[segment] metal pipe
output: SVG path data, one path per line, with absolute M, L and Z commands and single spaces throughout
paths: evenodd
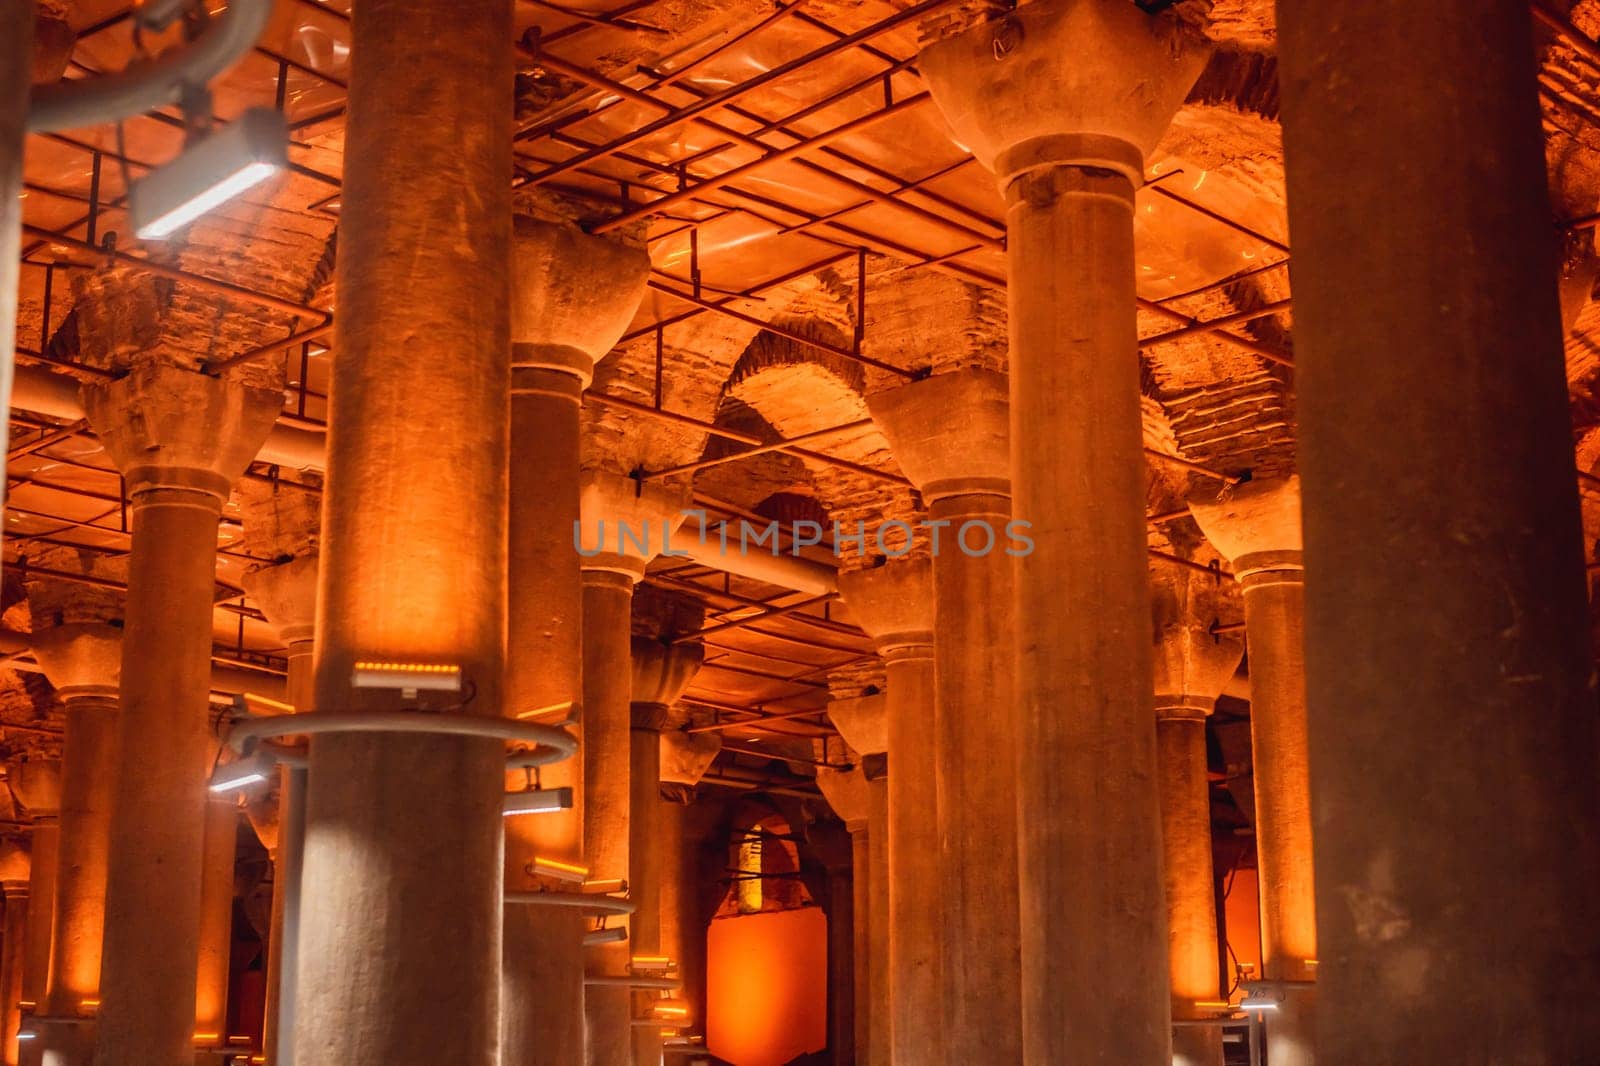
M 233 0 L 221 14 L 213 16 L 203 33 L 189 44 L 117 74 L 70 81 L 35 88 L 28 114 L 28 130 L 41 132 L 87 127 L 150 111 L 177 101 L 186 87 L 203 85 L 244 56 L 264 32 L 273 6 L 272 0 Z

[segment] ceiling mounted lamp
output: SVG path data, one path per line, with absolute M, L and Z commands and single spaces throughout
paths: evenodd
M 287 166 L 288 129 L 283 115 L 273 108 L 251 108 L 222 129 L 191 143 L 178 158 L 129 187 L 129 202 L 136 237 L 145 240 L 163 239 L 198 217 L 256 185 Z

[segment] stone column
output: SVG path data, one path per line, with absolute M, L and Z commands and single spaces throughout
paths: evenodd
M 4 926 L 0 941 L 0 1056 L 6 1066 L 18 1066 L 23 972 L 29 904 L 30 858 L 27 850 L 13 839 L 0 844 L 0 889 L 4 896 Z
M 918 64 L 956 136 L 996 175 L 1007 209 L 1011 411 L 1016 517 L 1030 524 L 1031 551 L 1016 560 L 1021 809 L 1020 870 L 1024 1050 L 1027 1061 L 1069 1062 L 1092 1052 L 1116 1062 L 1155 1063 L 1170 1056 L 1170 1020 L 1150 682 L 1144 468 L 1136 323 L 1132 201 L 1151 151 L 1204 65 L 1207 48 L 1169 15 L 1151 16 L 1123 0 L 1042 0 L 996 16 L 925 50 Z
M 985 371 L 964 369 L 869 397 L 869 406 L 901 466 L 922 493 L 938 543 L 932 563 L 936 659 L 934 668 L 936 773 L 940 856 L 937 879 L 941 925 L 941 1010 L 936 1037 L 952 1066 L 977 1061 L 1021 1062 L 1019 928 L 1016 875 L 1017 775 L 1014 763 L 1021 736 L 1013 693 L 1012 559 L 1007 553 L 1007 528 L 1011 515 L 1005 376 Z M 924 711 L 912 704 L 910 721 L 925 724 Z
M 271 923 L 269 933 L 263 1044 L 266 1066 L 292 1066 L 297 965 L 305 827 L 306 769 L 281 766 L 276 811 L 272 821 L 273 845 L 268 848 L 274 871 Z M 320 557 L 310 553 L 287 562 L 246 573 L 242 584 L 284 643 L 287 658 L 286 699 L 299 713 L 314 710 L 316 593 Z
M 33 1005 L 29 1013 L 42 1015 L 48 983 L 54 926 L 60 833 L 61 765 L 60 760 L 28 758 L 11 765 L 9 779 L 12 792 L 26 810 L 32 822 L 28 921 L 24 938 L 21 1001 Z M 37 1035 L 19 1051 L 23 1064 L 39 1062 L 41 1053 L 40 1042 Z M 41 1027 L 33 1025 L 36 1035 Z
M 222 1046 L 226 1043 L 234 890 L 234 879 L 239 811 L 237 795 L 230 793 L 209 797 L 204 830 L 199 943 L 194 1030 L 196 1045 L 201 1047 Z
M 631 642 L 632 684 L 631 689 L 629 867 L 630 896 L 636 907 L 631 923 L 630 953 L 635 956 L 656 956 L 663 953 L 662 881 L 669 858 L 664 849 L 664 813 L 661 792 L 661 738 L 664 731 L 675 726 L 674 707 L 697 673 L 704 658 L 704 645 L 696 643 L 668 644 L 646 637 L 634 637 Z M 662 1040 L 658 1028 L 640 1027 L 633 1032 L 633 1066 L 661 1066 Z M 635 997 L 642 1005 L 657 996 L 652 993 Z
M 642 485 L 620 475 L 591 470 L 584 472 L 579 490 L 584 552 L 595 546 L 600 550 L 582 557 L 583 680 L 582 749 L 584 792 L 583 841 L 589 876 L 597 881 L 630 878 L 631 737 L 631 607 L 633 590 L 654 554 L 663 549 L 662 530 L 681 521 L 678 496 L 658 483 Z M 627 1066 L 632 1061 L 631 996 L 628 989 L 589 986 L 585 996 L 587 1066 Z M 617 977 L 626 973 L 631 946 L 627 942 L 589 949 L 587 973 Z M 647 539 L 643 545 L 622 535 L 624 527 Z
M 850 803 L 851 814 L 841 813 L 851 834 L 854 855 L 855 991 L 857 1043 L 856 1060 L 861 1066 L 887 1064 L 892 1060 L 893 1029 L 892 1008 L 894 978 L 890 952 L 891 935 L 890 800 L 891 776 L 888 772 L 888 750 L 890 745 L 889 696 L 876 694 L 850 699 L 836 699 L 829 703 L 829 715 L 844 740 L 859 755 L 858 771 L 846 776 L 858 794 Z M 927 575 L 926 560 L 907 564 L 906 571 Z M 913 613 L 914 605 L 900 604 L 901 609 Z M 938 988 L 930 989 L 937 999 Z
M 706 1010 L 707 919 L 703 915 L 708 888 L 700 868 L 702 837 L 705 827 L 704 807 L 695 805 L 698 781 L 709 769 L 722 747 L 721 734 L 672 731 L 661 734 L 660 776 L 662 797 L 665 804 L 662 851 L 667 858 L 661 885 L 662 951 L 678 963 L 677 973 L 683 985 L 677 994 L 687 1004 L 690 1014 L 681 1032 L 705 1034 Z
M 888 870 L 873 864 L 872 797 L 864 766 L 859 765 L 847 771 L 819 769 L 815 780 L 836 815 L 844 822 L 852 842 L 852 897 L 850 909 L 853 922 L 853 1021 L 854 1063 L 888 1062 L 889 1047 L 874 1048 L 874 1011 L 887 1016 L 888 1002 L 874 1003 L 874 964 L 887 975 L 887 960 L 874 960 L 873 941 L 879 927 L 887 924 L 885 914 L 873 915 L 873 889 L 880 881 L 887 886 Z M 883 1035 L 887 1037 L 887 1025 L 882 1025 Z
M 507 712 L 582 702 L 582 577 L 571 534 L 579 519 L 580 397 L 589 383 L 594 362 L 608 352 L 636 312 L 650 264 L 643 252 L 566 227 L 518 216 L 514 221 L 511 331 L 512 351 L 509 596 Z M 502 988 L 504 1061 L 522 1066 L 575 1066 L 584 1056 L 583 916 L 561 909 L 517 905 L 506 910 Z M 576 801 L 572 810 L 506 821 L 506 889 L 511 892 L 533 888 L 529 865 L 537 855 L 574 865 L 583 862 L 581 758 L 544 768 L 540 779 L 546 787 L 573 787 Z
M 1600 1040 L 1600 822 L 1593 658 L 1588 643 L 1583 557 L 1556 282 L 1558 252 L 1547 178 L 1529 10 L 1513 0 L 1473 4 L 1468 19 L 1372 0 L 1325 4 L 1286 1 L 1278 5 L 1284 134 L 1295 267 L 1295 333 L 1306 566 L 1306 662 L 1317 859 L 1319 1056 L 1331 1063 L 1569 1063 L 1593 1060 Z M 1411 255 L 1363 256 L 1356 242 L 1377 233 L 1394 249 L 1456 251 L 1424 269 Z M 1426 157 L 1455 162 L 1442 170 L 1418 164 Z
M 446 713 L 503 717 L 507 544 L 512 26 L 510 0 L 371 0 L 353 15 L 344 184 L 337 269 L 338 312 L 320 554 L 315 692 L 318 712 L 363 713 L 424 707 Z M 502 952 L 504 743 L 449 735 L 350 734 L 319 735 L 310 747 L 294 1057 L 300 1063 L 382 1062 L 389 1066 L 492 1066 L 500 1060 L 499 976 Z M 363 660 L 456 664 L 464 682 L 460 693 L 422 693 L 408 701 L 402 690 L 352 687 L 353 666 Z
M 940 985 L 941 925 L 938 916 L 942 894 L 936 778 L 937 755 L 934 728 L 934 619 L 932 570 L 927 560 L 907 557 L 873 569 L 841 573 L 839 586 L 854 620 L 873 638 L 886 667 L 885 743 L 893 762 L 887 778 L 886 852 L 887 924 L 890 1061 L 900 1066 L 937 1062 L 943 1043 L 943 1018 Z
M 51 1051 L 55 1066 L 89 1066 L 93 1050 L 92 1018 L 98 1009 L 111 815 L 118 765 L 116 737 L 123 628 L 104 623 L 73 623 L 35 630 L 31 639 L 33 654 L 63 705 L 65 714 L 62 766 L 62 790 L 52 955 L 44 1011 L 54 1022 L 41 1033 L 40 1042 Z M 62 1024 L 58 1020 L 84 1018 L 82 1023 Z
M 118 745 L 123 771 L 117 775 L 111 820 L 97 1052 L 99 1059 L 171 1066 L 191 1063 L 200 921 L 202 852 L 208 781 L 215 738 L 208 722 L 217 523 L 230 486 L 262 444 L 282 401 L 281 394 L 154 363 L 82 393 L 89 421 L 126 480 L 133 525 L 122 658 Z
M 1312 989 L 1301 983 L 1315 980 L 1318 954 L 1305 665 L 1304 569 L 1301 539 L 1299 478 L 1293 477 L 1246 483 L 1224 499 L 1197 497 L 1191 500 L 1191 511 L 1213 545 L 1227 558 L 1243 592 L 1249 660 L 1255 824 L 1264 980 L 1291 983 L 1279 1008 L 1266 1019 L 1268 1053 L 1273 1062 L 1300 1066 L 1313 1062 Z
M 1174 1066 L 1223 1066 L 1222 1030 L 1219 1026 L 1186 1024 L 1217 1019 L 1221 1013 L 1215 1005 L 1222 997 L 1205 722 L 1243 655 L 1243 647 L 1236 639 L 1215 637 L 1210 630 L 1223 596 L 1218 579 L 1167 565 L 1153 575 L 1155 710 L 1171 992 L 1173 1019 Z

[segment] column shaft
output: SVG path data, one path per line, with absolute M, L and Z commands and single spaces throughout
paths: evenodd
M 0 1013 L 0 1050 L 5 1066 L 17 1066 L 19 1055 L 18 1033 L 20 1029 L 22 989 L 29 896 L 27 882 L 7 882 L 4 886 L 5 913 L 3 934 L 0 938 Z
M 591 878 L 602 880 L 629 878 L 629 809 L 631 797 L 630 686 L 632 576 L 608 570 L 583 571 L 583 693 L 582 754 L 585 801 L 583 824 L 584 854 Z M 625 1066 L 632 1061 L 631 996 L 627 989 L 588 987 L 585 995 L 588 1066 Z M 627 943 L 590 948 L 587 952 L 587 972 L 615 976 L 625 972 L 629 955 Z
M 1328 1063 L 1569 1063 L 1592 1060 L 1600 1037 L 1600 894 L 1600 817 L 1594 785 L 1600 756 L 1583 583 L 1583 560 L 1555 270 L 1558 258 L 1547 180 L 1531 25 L 1526 6 L 1511 0 L 1472 4 L 1469 19 L 1373 0 L 1329 5 L 1283 0 L 1279 24 L 1290 220 L 1295 249 L 1295 326 L 1306 571 L 1306 660 L 1318 902 L 1318 1039 Z M 1357 250 L 1374 233 L 1407 254 L 1371 257 Z M 1419 269 L 1414 251 L 1457 249 L 1439 268 Z M 1419 164 L 1427 157 L 1459 161 L 1444 174 Z
M 630 955 L 658 956 L 662 949 L 661 885 L 665 858 L 662 852 L 661 826 L 664 815 L 660 793 L 660 729 L 639 724 L 639 717 L 656 717 L 647 711 L 645 716 L 636 715 L 630 736 L 629 888 L 636 910 L 631 917 Z M 659 1029 L 641 1027 L 632 1032 L 634 1066 L 659 1066 L 662 1055 L 662 1041 Z
M 112 807 L 117 773 L 117 699 L 114 691 L 108 694 L 75 696 L 66 699 L 60 825 L 61 842 L 56 889 L 56 924 L 47 1004 L 51 1016 L 73 1016 L 92 1009 L 86 1006 L 99 1000 L 106 885 Z
M 511 422 L 510 526 L 507 694 L 508 708 L 537 708 L 582 699 L 582 577 L 571 544 L 571 531 L 579 516 L 579 400 L 583 382 L 577 375 L 544 367 L 518 366 L 513 371 Z M 503 1061 L 521 1066 L 578 1066 L 584 1055 L 583 918 L 563 909 L 508 905 L 506 914 L 503 974 Z M 573 787 L 575 796 L 572 810 L 510 819 L 506 825 L 506 883 L 508 891 L 525 891 L 533 886 L 527 867 L 537 855 L 573 864 L 582 863 L 582 760 L 571 759 L 544 769 L 540 781 L 546 787 Z
M 263 1045 L 266 1066 L 293 1066 L 293 1040 L 286 1037 L 294 1031 L 295 977 L 305 830 L 305 769 L 282 766 L 279 784 L 278 847 L 272 858 L 274 869 L 273 897 L 269 931 Z M 314 642 L 309 638 L 290 642 L 287 649 L 286 701 L 301 712 L 314 709 Z
M 508 441 L 511 58 L 511 0 L 369 0 L 354 12 L 338 277 L 339 309 L 320 557 L 316 653 L 318 711 L 394 710 L 404 703 L 400 691 L 352 688 L 353 663 L 365 659 L 456 664 L 465 680 L 460 696 L 440 693 L 428 704 L 452 713 L 503 716 Z M 502 953 L 504 744 L 494 740 L 419 735 L 333 734 L 317 737 L 310 754 L 294 1053 L 300 1063 L 382 1062 L 389 1066 L 492 1066 L 500 1060 L 500 975 Z
M 235 795 L 230 794 L 212 797 L 207 805 L 203 847 L 199 946 L 194 1029 L 196 1043 L 203 1046 L 220 1046 L 226 1043 L 227 1029 L 235 869 L 239 812 Z
M 1318 975 L 1309 961 L 1318 959 L 1311 786 L 1307 726 L 1303 571 L 1295 565 L 1245 574 L 1242 578 L 1250 656 L 1252 754 L 1263 976 L 1271 980 L 1311 981 Z M 1267 1022 L 1267 1051 L 1276 1065 L 1309 1066 L 1314 1060 L 1312 988 L 1296 988 Z
M 942 863 L 939 880 L 944 954 L 942 962 L 943 1047 L 950 1066 L 982 1061 L 1022 1062 L 1020 1016 L 1019 921 L 1016 878 L 1017 778 L 1014 760 L 1019 740 L 1011 664 L 1014 656 L 1012 560 L 1000 549 L 972 556 L 947 540 L 934 562 L 936 671 L 937 812 Z M 987 523 L 1000 543 L 1010 516 L 1009 498 L 1000 494 L 975 493 L 941 498 L 930 505 L 931 519 L 948 521 L 954 534 L 967 522 Z
M 1158 772 L 1162 790 L 1161 805 L 1163 856 L 1170 963 L 1170 982 L 1175 1018 L 1181 1022 L 1216 1016 L 1217 1012 L 1196 1010 L 1196 1002 L 1219 1001 L 1218 938 L 1214 888 L 1209 785 L 1207 771 L 1204 711 L 1182 708 L 1171 711 L 1157 707 Z M 1173 1066 L 1223 1066 L 1222 1030 L 1214 1026 L 1179 1025 L 1174 1030 Z
M 22 1000 L 32 1004 L 35 1013 L 42 1013 L 48 984 L 54 928 L 54 902 L 56 894 L 60 837 L 59 812 L 54 811 L 34 818 L 31 835 L 30 907 L 24 945 Z
M 890 882 L 888 817 L 889 807 L 889 783 L 886 775 L 881 774 L 868 780 L 869 813 L 865 862 L 869 883 L 864 897 L 858 888 L 856 920 L 858 928 L 865 926 L 865 936 L 857 939 L 858 950 L 865 951 L 867 962 L 865 986 L 857 986 L 857 1032 L 865 1035 L 865 1055 L 858 1054 L 859 1066 L 889 1066 L 892 1048 L 891 993 L 889 895 Z
M 941 923 L 939 919 L 942 892 L 936 776 L 937 754 L 934 730 L 930 728 L 935 698 L 933 645 L 928 643 L 886 650 L 888 736 L 892 763 L 888 781 L 888 889 L 891 1041 L 894 1066 L 917 1066 L 938 1061 L 944 1035 L 941 995 Z
M 221 500 L 215 492 L 160 488 L 134 494 L 127 620 L 123 644 L 122 705 L 117 727 L 121 763 L 111 815 L 98 1046 L 100 1058 L 160 1066 L 189 1066 L 192 1060 L 201 905 L 202 861 L 208 775 L 214 742 L 208 723 L 216 535 Z

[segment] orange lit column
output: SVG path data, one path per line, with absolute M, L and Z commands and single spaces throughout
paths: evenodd
M 93 1050 L 92 1018 L 98 1006 L 111 809 L 116 777 L 116 733 L 122 628 L 102 623 L 76 623 L 36 630 L 31 639 L 34 656 L 65 708 L 65 728 L 63 742 L 60 830 L 52 960 L 43 1012 L 54 1021 L 41 1032 L 40 1043 L 50 1050 L 54 1066 L 89 1066 Z M 82 1019 L 61 1024 L 54 1020 Z
M 1170 1015 L 1150 679 L 1145 512 L 1132 212 L 1147 153 L 1152 150 L 1205 63 L 1206 47 L 1170 16 L 1151 16 L 1123 0 L 1041 0 L 995 16 L 924 50 L 918 64 L 956 136 L 995 174 L 1007 204 L 1009 364 L 1016 517 L 1029 523 L 1032 551 L 1016 559 L 1017 705 L 1020 718 L 1020 871 L 1024 1053 L 1016 1061 L 1071 1062 L 1092 1053 L 1120 1063 L 1154 1063 L 1170 1057 Z
M 645 253 L 577 230 L 518 216 L 514 221 L 511 302 L 512 347 L 509 602 L 506 708 L 510 715 L 582 700 L 582 576 L 571 536 L 579 517 L 580 403 L 595 361 L 609 351 L 636 311 L 649 265 Z M 509 904 L 506 914 L 502 987 L 503 1061 L 521 1066 L 576 1066 L 584 1055 L 584 916 L 568 910 Z M 542 769 L 541 785 L 575 789 L 572 810 L 512 818 L 506 822 L 506 891 L 527 892 L 537 885 L 529 866 L 537 856 L 577 865 L 583 861 L 581 760 L 572 759 Z M 546 720 L 567 717 L 555 711 Z
M 275 827 L 276 839 L 270 855 L 274 870 L 272 909 L 268 945 L 263 1045 L 266 1066 L 292 1066 L 296 991 L 297 951 L 305 827 L 305 768 L 281 767 Z M 285 646 L 287 665 L 285 699 L 298 713 L 314 710 L 314 657 L 316 592 L 320 557 L 309 553 L 291 561 L 246 573 L 242 584 Z
M 583 829 L 585 860 L 592 880 L 627 880 L 630 874 L 631 738 L 631 596 L 651 557 L 662 549 L 661 530 L 680 521 L 678 497 L 656 483 L 642 485 L 620 474 L 585 470 L 580 487 L 581 530 L 585 556 L 582 560 L 583 665 L 582 748 L 584 795 Z M 587 1066 L 627 1066 L 632 1062 L 631 995 L 627 988 L 587 986 L 585 997 Z M 630 945 L 623 943 L 589 948 L 586 970 L 592 976 L 621 976 L 627 972 Z M 625 529 L 643 539 L 629 539 Z
M 196 989 L 195 1042 L 199 1047 L 224 1046 L 228 1035 L 227 1030 L 234 878 L 239 812 L 236 794 L 212 795 L 207 806 L 203 850 L 201 917 Z
M 353 14 L 344 180 L 337 269 L 338 312 L 321 536 L 315 688 L 317 712 L 363 713 L 425 708 L 444 714 L 502 717 L 506 613 L 511 123 L 511 0 L 369 0 Z M 500 976 L 502 946 L 504 744 L 498 740 L 446 735 L 331 733 L 317 736 L 310 747 L 294 1041 L 298 1063 L 382 1063 L 386 1066 L 494 1066 L 500 1059 Z M 406 697 L 402 689 L 354 688 L 353 667 L 365 659 L 459 666 L 463 690 Z
M 700 668 L 705 647 L 697 643 L 669 644 L 646 637 L 634 637 L 631 642 L 632 685 L 630 751 L 629 890 L 636 909 L 631 919 L 630 956 L 659 956 L 663 950 L 662 882 L 667 857 L 663 849 L 664 815 L 660 773 L 662 732 L 675 724 L 673 708 Z M 659 1028 L 639 1027 L 633 1034 L 633 1066 L 661 1066 L 662 1042 Z M 639 1005 L 646 1006 L 660 994 L 652 992 L 636 994 Z M 675 1029 L 690 1019 L 673 1019 L 668 1026 Z
M 708 880 L 702 865 L 705 807 L 696 805 L 695 795 L 698 783 L 715 759 L 722 743 L 719 733 L 681 730 L 662 733 L 660 762 L 661 794 L 666 805 L 662 819 L 664 865 L 661 895 L 663 952 L 678 962 L 677 974 L 682 983 L 678 995 L 690 1010 L 685 1032 L 706 1033 L 707 909 L 717 907 L 723 889 L 712 875 Z M 715 868 L 725 868 L 725 861 L 719 856 Z
M 1517 1063 L 1523 1066 L 1594 1061 L 1600 1041 L 1600 774 L 1594 678 L 1584 591 L 1584 558 L 1556 275 L 1559 236 L 1549 198 L 1540 81 L 1528 6 L 1509 0 L 1472 4 L 1446 20 L 1422 6 L 1361 0 L 1324 4 L 1285 1 L 1277 7 L 1290 230 L 1293 234 L 1298 453 L 1304 488 L 1306 674 L 1317 859 L 1319 1056 L 1330 1063 Z M 1362 255 L 1356 244 L 1376 234 L 1400 255 Z
M 829 1046 L 838 1062 L 868 1063 L 872 1054 L 871 1013 L 871 897 L 873 881 L 886 873 L 871 866 L 870 802 L 864 769 L 859 764 L 848 770 L 818 769 L 815 782 L 837 817 L 843 822 L 851 840 L 848 895 L 844 892 L 842 870 L 826 860 L 829 969 Z
M 1255 829 L 1260 903 L 1263 976 L 1269 982 L 1290 982 L 1281 1005 L 1266 1020 L 1268 1054 L 1275 1065 L 1303 1066 L 1314 1061 L 1312 988 L 1297 983 L 1315 981 L 1318 949 L 1305 665 L 1305 610 L 1299 478 L 1247 482 L 1221 501 L 1199 497 L 1191 500 L 1191 511 L 1213 545 L 1228 559 L 1243 591 L 1249 659 Z
M 936 882 L 941 925 L 942 1044 L 951 1065 L 982 1061 L 1021 1062 L 1019 928 L 1016 875 L 1017 777 L 1014 762 L 1020 738 L 1013 694 L 1012 558 L 1007 554 L 1007 528 L 1011 513 L 1005 376 L 986 371 L 963 369 L 869 397 L 870 410 L 890 442 L 897 462 L 922 492 L 934 528 L 921 531 L 928 543 L 940 536 L 932 563 L 936 659 L 934 666 L 936 772 L 940 859 Z M 910 728 L 926 727 L 925 709 L 909 704 Z M 892 750 L 891 782 L 899 776 L 899 755 Z
M 889 1062 L 902 1066 L 937 1062 L 943 1043 L 940 967 L 940 890 L 942 878 L 939 856 L 934 719 L 933 575 L 928 560 L 906 557 L 873 569 L 842 573 L 838 582 L 853 619 L 872 637 L 886 667 L 885 739 L 891 762 L 886 788 L 885 865 L 874 867 L 885 871 L 888 1005 Z
M 0 939 L 0 1054 L 6 1066 L 18 1066 L 22 989 L 29 898 L 30 858 L 27 850 L 14 840 L 0 842 L 0 889 L 3 893 L 5 906 L 3 935 Z
M 54 759 L 25 759 L 11 765 L 9 781 L 12 792 L 27 810 L 31 821 L 31 862 L 28 921 L 24 939 L 21 1001 L 31 1005 L 27 1013 L 40 1014 L 47 988 L 54 926 L 54 905 L 57 883 L 60 831 L 61 763 Z M 21 1048 L 19 1054 L 23 1065 L 40 1062 L 41 1046 L 37 1035 Z M 37 1034 L 40 1027 L 35 1024 L 32 1028 Z
M 1237 668 L 1244 649 L 1236 640 L 1216 638 L 1209 630 L 1217 615 L 1211 606 L 1218 598 L 1217 579 L 1166 565 L 1153 576 L 1155 711 L 1173 1020 L 1173 1066 L 1223 1066 L 1222 1029 L 1214 1023 L 1223 1013 L 1217 1004 L 1222 997 L 1205 723 L 1225 685 Z
M 218 519 L 231 484 L 260 447 L 282 402 L 281 393 L 154 364 L 109 383 L 83 389 L 89 421 L 126 480 L 133 527 L 121 674 L 121 706 L 118 722 L 119 766 L 131 768 L 117 775 L 110 830 L 97 1061 L 173 1066 L 192 1063 L 207 782 L 215 740 L 208 720 Z
M 845 741 L 860 757 L 859 789 L 854 825 L 847 819 L 853 846 L 855 961 L 856 1061 L 863 1066 L 884 1066 L 892 1060 L 892 990 L 890 894 L 889 821 L 891 777 L 887 752 L 890 744 L 889 698 L 880 693 L 856 698 L 830 701 L 829 716 Z M 926 559 L 897 565 L 897 577 L 915 579 L 915 574 L 927 575 Z M 915 603 L 901 603 L 896 608 L 913 615 Z M 901 592 L 914 593 L 915 589 L 902 587 Z

